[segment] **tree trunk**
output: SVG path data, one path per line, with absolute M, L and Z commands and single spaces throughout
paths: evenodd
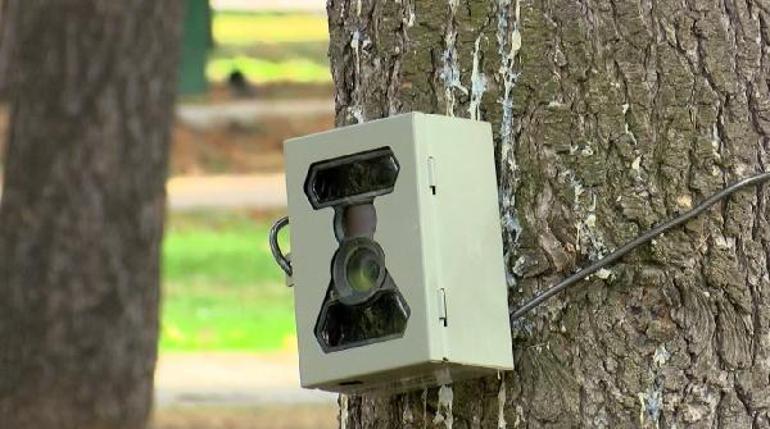
M 144 428 L 151 408 L 158 325 L 159 261 L 165 203 L 165 181 L 176 84 L 182 3 L 177 0 L 80 0 L 58 1 L 7 0 L 7 20 L 13 27 L 14 42 L 10 56 L 12 111 L 0 216 L 0 428 L 26 429 L 69 428 L 85 429 Z
M 395 0 L 330 0 L 328 7 L 338 126 L 414 110 L 474 118 L 491 122 L 495 131 L 501 212 L 509 280 L 509 305 L 514 308 L 525 299 L 737 179 L 762 171 L 770 159 L 770 3 L 766 0 L 643 0 L 636 2 L 616 0 Z M 741 192 L 701 217 L 639 249 L 619 263 L 551 301 L 513 325 L 515 372 L 443 388 L 381 398 L 362 396 L 340 399 L 342 427 L 534 427 L 770 427 L 770 278 L 768 271 L 770 237 L 767 187 Z
M 0 0 L 0 101 L 5 101 L 8 83 L 7 82 L 7 75 L 10 70 L 8 63 L 8 48 L 10 47 L 13 34 L 9 31 L 10 26 L 6 17 L 7 0 Z M 1 142 L 0 144 L 0 150 L 4 150 Z

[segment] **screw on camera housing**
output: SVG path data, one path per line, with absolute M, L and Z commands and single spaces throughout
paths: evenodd
M 304 186 L 305 193 L 310 203 L 315 210 L 331 207 L 335 210 L 333 229 L 339 245 L 331 261 L 331 280 L 315 325 L 314 333 L 323 351 L 328 353 L 393 339 L 403 336 L 411 311 L 385 266 L 385 254 L 382 248 L 374 239 L 377 220 L 373 199 L 393 192 L 399 171 L 399 164 L 390 146 L 317 162 L 310 165 Z

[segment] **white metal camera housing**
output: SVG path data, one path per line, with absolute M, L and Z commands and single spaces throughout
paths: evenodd
M 377 390 L 394 392 L 496 373 L 513 367 L 511 341 L 491 129 L 489 123 L 417 113 L 410 113 L 291 140 L 284 143 L 295 305 L 302 386 L 347 393 Z

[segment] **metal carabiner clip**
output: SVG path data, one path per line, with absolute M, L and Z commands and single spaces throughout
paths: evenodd
M 276 262 L 285 273 L 289 279 L 292 277 L 293 271 L 289 255 L 283 253 L 278 242 L 278 235 L 281 229 L 289 225 L 289 221 L 288 216 L 284 216 L 276 221 L 272 226 L 269 232 L 269 243 L 272 254 Z M 293 285 L 291 281 L 287 281 L 287 286 L 292 287 Z

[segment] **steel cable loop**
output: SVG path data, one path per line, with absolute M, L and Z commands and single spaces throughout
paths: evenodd
M 770 180 L 770 172 L 765 172 L 738 181 L 705 199 L 694 208 L 649 230 L 606 256 L 566 278 L 559 283 L 547 289 L 511 312 L 510 321 L 516 320 L 543 303 L 550 298 L 579 282 L 594 273 L 612 264 L 636 248 L 650 241 L 661 234 L 684 223 L 697 216 L 721 200 L 744 188 Z
M 277 220 L 272 226 L 269 232 L 269 243 L 272 254 L 276 262 L 285 273 L 287 276 L 291 277 L 293 272 L 292 266 L 290 261 L 283 253 L 278 242 L 278 235 L 281 229 L 289 225 L 289 221 L 288 216 L 284 216 Z

